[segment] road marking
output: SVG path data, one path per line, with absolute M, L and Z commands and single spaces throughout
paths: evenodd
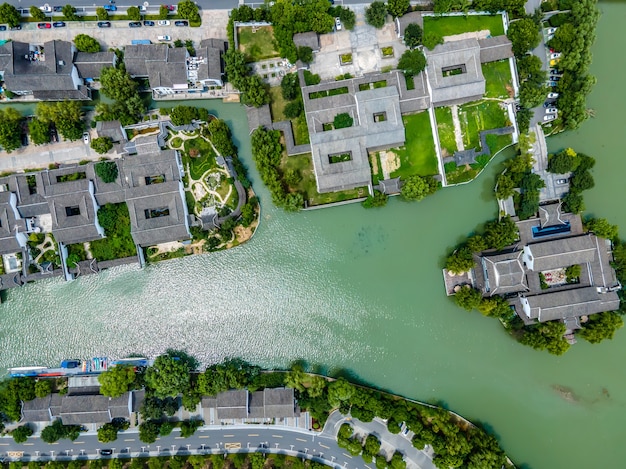
M 343 455 L 351 459 L 353 458 L 352 456 L 346 453 L 343 453 Z
M 241 443 L 225 443 L 224 445 L 225 449 L 240 449 L 241 447 Z
M 230 434 L 226 434 L 228 435 L 223 435 L 223 437 L 230 438 L 234 437 L 236 435 Z
M 73 444 L 83 444 L 86 442 L 82 441 L 74 441 Z
M 35 444 L 33 443 L 23 443 L 23 445 L 28 446 L 32 446 Z
M 205 435 L 201 435 L 199 436 L 198 437 L 198 438 L 203 439 L 207 439 L 210 437 Z
M 184 437 L 178 436 L 179 437 L 175 437 L 175 439 L 184 439 Z
M 331 448 L 321 443 L 319 443 L 320 446 L 326 449 L 330 449 Z
M 299 438 L 295 438 L 297 441 L 306 442 L 309 440 Z
M 272 437 L 277 438 L 283 438 L 283 436 L 281 435 L 271 435 Z
M 9 446 L 9 444 L 7 443 L 0 443 L 0 446 Z
M 249 437 L 257 437 L 260 435 L 258 434 L 248 434 Z
M 134 439 L 124 439 L 124 441 L 129 442 L 137 441 Z

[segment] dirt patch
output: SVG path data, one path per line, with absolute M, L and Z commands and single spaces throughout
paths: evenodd
M 399 156 L 393 152 L 389 151 L 380 151 L 380 158 L 384 179 L 388 179 L 391 173 L 399 169 L 401 165 L 401 161 Z
M 510 84 L 506 84 L 505 86 L 507 93 L 508 94 L 510 98 L 514 98 L 515 94 L 515 92 L 513 88 Z
M 485 39 L 490 36 L 490 30 L 482 30 L 480 31 L 472 32 L 468 32 L 460 34 L 448 36 L 444 36 L 444 42 L 450 42 L 463 40 L 468 39 L 475 39 L 479 40 L 481 39 Z
M 197 200 L 201 200 L 207 193 L 207 192 L 204 186 L 200 183 L 194 183 L 192 189 L 193 194 L 195 199 Z
M 234 94 L 230 94 L 223 98 L 223 102 L 228 103 L 239 103 L 240 101 L 240 95 L 237 93 L 232 93 Z
M 372 153 L 371 155 L 370 153 L 370 162 L 372 170 L 372 174 L 375 176 L 379 175 L 378 174 L 378 166 L 377 162 L 376 153 Z
M 238 225 L 238 226 L 234 228 L 235 237 L 239 243 L 242 243 L 250 239 L 254 231 L 254 226 L 252 225 L 248 227 L 243 227 L 242 225 Z

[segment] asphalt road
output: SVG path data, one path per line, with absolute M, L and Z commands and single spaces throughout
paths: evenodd
M 121 432 L 115 442 L 103 444 L 98 441 L 95 433 L 82 434 L 76 441 L 62 440 L 53 444 L 47 444 L 40 439 L 32 437 L 24 444 L 16 444 L 11 437 L 0 438 L 0 456 L 12 460 L 20 459 L 24 461 L 35 460 L 45 460 L 90 459 L 99 458 L 101 449 L 109 449 L 113 451 L 113 457 L 165 456 L 179 454 L 200 454 L 246 452 L 282 453 L 303 458 L 318 460 L 335 467 L 347 469 L 360 468 L 372 469 L 364 463 L 361 457 L 353 457 L 339 447 L 333 437 L 271 426 L 247 425 L 243 426 L 229 426 L 200 430 L 190 438 L 181 438 L 178 428 L 169 436 L 159 438 L 154 444 L 147 445 L 139 440 L 137 432 Z

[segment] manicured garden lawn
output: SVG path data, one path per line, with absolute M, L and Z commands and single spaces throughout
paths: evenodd
M 282 95 L 282 90 L 280 86 L 279 86 L 269 88 L 270 100 L 270 106 L 272 118 L 272 122 L 277 122 L 282 121 L 286 119 L 284 115 L 284 109 L 286 102 Z
M 435 115 L 437 122 L 437 126 L 442 154 L 444 157 L 453 155 L 458 149 L 456 143 L 454 132 L 454 127 L 451 109 L 448 107 L 439 107 L 435 109 Z
M 348 200 L 368 195 L 367 187 L 345 191 L 322 194 L 317 193 L 311 157 L 311 153 L 294 156 L 288 156 L 284 151 L 279 168 L 283 174 L 289 170 L 298 170 L 303 179 L 294 187 L 289 187 L 290 192 L 299 192 L 303 194 L 309 206 L 315 205 L 319 205 Z
M 389 175 L 391 178 L 400 177 L 405 178 L 412 175 L 417 175 L 424 176 L 438 174 L 437 160 L 431 126 L 428 112 L 425 111 L 415 114 L 403 116 L 403 120 L 405 127 L 406 142 L 404 147 L 393 150 L 400 158 L 400 167 Z
M 203 138 L 188 139 L 184 143 L 184 151 L 182 155 L 183 164 L 186 168 L 187 163 L 189 163 L 189 169 L 191 178 L 198 181 L 206 171 L 216 166 L 215 156 L 216 156 L 211 145 Z M 190 156 L 190 151 L 195 149 L 200 153 L 195 157 Z
M 303 114 L 297 118 L 291 120 L 294 137 L 295 145 L 301 145 L 306 144 L 310 142 L 309 134 L 305 115 Z
M 512 91 L 510 67 L 509 60 L 500 60 L 502 61 L 492 62 L 482 64 L 482 70 L 486 83 L 486 91 L 485 96 L 492 98 L 508 98 L 509 94 L 507 87 Z
M 424 17 L 424 33 L 433 32 L 440 36 L 447 36 L 470 32 L 485 30 L 489 30 L 492 36 L 504 35 L 504 27 L 501 15 L 468 15 L 466 16 L 442 17 Z
M 491 151 L 492 157 L 499 151 L 508 146 L 512 144 L 512 135 L 508 134 L 509 135 L 488 135 L 486 138 L 487 143 Z
M 497 101 L 477 101 L 459 107 L 459 116 L 465 149 L 480 148 L 479 132 L 483 130 L 494 129 L 508 126 L 508 117 Z
M 279 57 L 273 33 L 273 28 L 270 26 L 255 28 L 254 34 L 252 27 L 242 27 L 238 29 L 239 48 L 246 55 L 248 62 L 254 62 L 275 57 Z

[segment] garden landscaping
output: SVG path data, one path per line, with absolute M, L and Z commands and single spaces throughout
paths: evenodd
M 391 178 L 400 177 L 404 179 L 413 175 L 425 176 L 434 175 L 438 173 L 437 159 L 434 140 L 431 127 L 428 111 L 424 111 L 416 114 L 402 116 L 405 128 L 406 142 L 404 147 L 392 150 L 390 151 L 400 158 L 399 166 L 389 174 Z
M 257 62 L 263 60 L 280 56 L 277 49 L 277 45 L 274 36 L 272 26 L 252 27 L 247 26 L 238 28 L 239 49 L 244 53 L 248 62 Z
M 502 15 L 465 15 L 463 16 L 425 16 L 423 19 L 424 29 L 424 34 L 434 34 L 441 37 L 479 31 L 488 30 L 491 36 L 505 35 L 504 30 Z
M 459 117 L 465 149 L 469 149 L 474 148 L 480 150 L 480 140 L 479 131 L 486 130 L 501 128 L 510 125 L 506 111 L 501 108 L 498 101 L 483 100 L 466 104 L 459 107 Z
M 509 61 L 508 59 L 495 62 L 490 62 L 482 64 L 482 70 L 486 85 L 486 91 L 485 96 L 489 98 L 497 98 L 504 99 L 512 97 L 514 91 L 512 85 L 512 80 Z
M 448 107 L 439 107 L 435 109 L 435 116 L 436 120 L 441 152 L 443 157 L 452 156 L 458 149 L 456 143 L 451 109 Z

